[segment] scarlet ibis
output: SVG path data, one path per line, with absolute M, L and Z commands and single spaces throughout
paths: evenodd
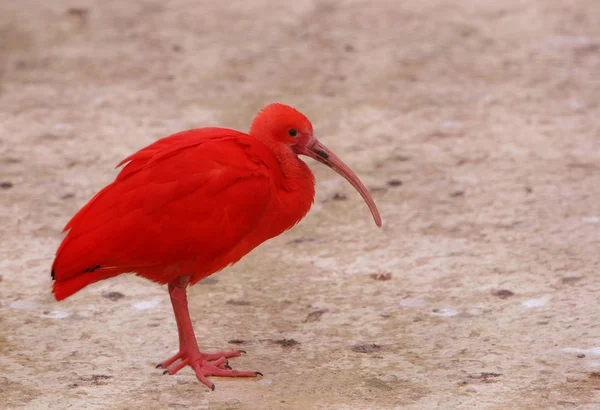
M 69 221 L 63 230 L 68 232 L 58 249 L 52 266 L 53 292 L 57 300 L 63 300 L 89 284 L 124 273 L 131 273 L 168 286 L 179 335 L 179 352 L 158 365 L 171 375 L 188 365 L 192 367 L 199 381 L 214 390 L 214 385 L 206 376 L 254 377 L 259 372 L 233 370 L 228 364 L 227 358 L 239 356 L 241 351 L 224 351 L 210 354 L 199 351 L 188 310 L 186 288 L 204 278 L 236 262 L 260 244 L 291 228 L 307 214 L 314 200 L 314 176 L 308 166 L 297 156 L 306 155 L 331 168 L 349 181 L 367 203 L 377 226 L 381 227 L 381 218 L 373 199 L 358 177 L 335 155 L 314 137 L 312 123 L 294 108 L 277 103 L 266 106 L 254 119 L 249 134 L 222 128 L 203 128 L 184 131 L 159 140 L 123 160 L 118 166 L 126 164 L 114 181 L 99 192 Z

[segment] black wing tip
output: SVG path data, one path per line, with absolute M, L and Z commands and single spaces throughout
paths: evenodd
M 95 265 L 95 266 L 88 268 L 84 269 L 83 272 L 86 273 L 90 273 L 95 271 L 101 268 L 101 265 Z M 55 269 L 52 269 L 51 272 L 51 277 L 54 281 L 55 279 Z

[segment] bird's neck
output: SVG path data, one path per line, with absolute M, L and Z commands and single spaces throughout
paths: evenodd
M 272 147 L 271 149 L 280 166 L 282 178 L 280 182 L 281 188 L 290 192 L 298 190 L 305 190 L 311 186 L 313 192 L 314 190 L 315 181 L 314 176 L 305 162 L 299 159 L 297 154 L 295 154 L 289 146 L 279 146 L 277 147 Z
M 305 162 L 299 159 L 297 155 L 288 146 L 280 146 L 271 149 L 280 166 L 281 176 L 277 181 L 273 181 L 277 184 L 278 199 L 278 203 L 282 217 L 286 214 L 284 219 L 288 219 L 291 224 L 284 229 L 288 229 L 292 226 L 308 212 L 314 200 L 315 190 L 315 179 L 313 174 Z

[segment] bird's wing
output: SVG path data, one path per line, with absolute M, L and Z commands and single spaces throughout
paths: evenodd
M 235 131 L 222 129 L 200 129 L 183 132 L 158 141 L 126 159 L 127 164 L 113 183 L 102 190 L 72 218 L 65 228 L 69 231 L 58 250 L 53 267 L 54 278 L 59 281 L 106 268 L 121 272 L 150 266 L 175 267 L 179 263 L 193 259 L 198 263 L 207 262 L 236 245 L 256 226 L 267 208 L 272 195 L 271 172 L 275 160 L 270 150 L 256 139 Z

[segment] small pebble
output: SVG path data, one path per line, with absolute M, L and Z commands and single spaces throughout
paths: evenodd
M 459 313 L 455 310 L 450 308 L 440 308 L 438 309 L 434 309 L 432 310 L 432 314 L 436 316 L 450 317 L 455 316 Z
M 541 297 L 543 298 L 531 299 L 522 302 L 522 305 L 529 308 L 541 307 L 547 304 L 549 298 L 545 297 Z
M 148 301 L 144 301 L 138 302 L 133 305 L 134 308 L 140 310 L 146 310 L 151 309 L 155 307 L 160 303 L 160 299 L 155 299 Z
M 70 315 L 66 312 L 62 311 L 51 311 L 49 312 L 44 312 L 46 316 L 56 319 L 63 319 L 69 316 Z
M 399 302 L 399 306 L 403 308 L 419 308 L 423 307 L 427 304 L 424 300 L 418 299 L 404 299 Z

